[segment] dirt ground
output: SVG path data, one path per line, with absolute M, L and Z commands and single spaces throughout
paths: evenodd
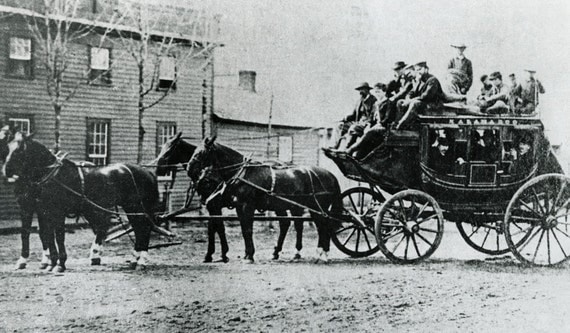
M 19 254 L 19 235 L 0 236 L 0 332 L 113 332 L 118 331 L 141 332 L 223 332 L 228 331 L 251 332 L 338 332 L 342 331 L 377 332 L 563 332 L 570 328 L 570 268 L 525 268 L 508 256 L 496 259 L 479 254 L 465 244 L 452 224 L 447 224 L 442 244 L 433 257 L 422 264 L 405 266 L 391 264 L 380 253 L 365 259 L 351 259 L 333 248 L 331 263 L 315 264 L 316 231 L 310 227 L 305 228 L 304 259 L 296 262 L 290 260 L 293 256 L 294 233 L 290 231 L 280 261 L 269 260 L 278 234 L 269 230 L 261 221 L 256 226 L 256 264 L 244 265 L 240 260 L 244 247 L 238 227 L 229 227 L 230 263 L 202 264 L 206 246 L 205 227 L 200 225 L 187 226 L 174 229 L 184 244 L 151 251 L 152 265 L 142 272 L 127 269 L 126 260 L 130 259 L 131 243 L 127 236 L 107 245 L 104 250 L 103 266 L 89 267 L 88 250 L 93 236 L 91 230 L 81 230 L 68 234 L 68 271 L 60 275 L 40 272 L 39 267 L 40 246 L 38 235 L 32 234 L 32 261 L 27 269 L 17 271 L 12 269 Z M 153 238 L 152 243 L 160 243 L 165 239 Z

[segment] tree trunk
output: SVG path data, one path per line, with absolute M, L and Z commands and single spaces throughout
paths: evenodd
M 61 140 L 60 136 L 61 130 L 61 115 L 62 107 L 61 105 L 56 103 L 55 105 L 54 103 L 55 121 L 55 130 L 54 132 L 55 136 L 55 140 L 54 153 L 58 153 L 60 151 L 61 147 Z
M 144 138 L 145 132 L 143 124 L 144 110 L 145 110 L 144 105 L 144 63 L 139 65 L 139 80 L 138 103 L 138 134 L 137 157 L 137 164 L 141 164 L 143 159 L 143 148 Z

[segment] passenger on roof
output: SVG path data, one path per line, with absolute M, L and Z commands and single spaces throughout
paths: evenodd
M 416 74 L 417 84 L 405 100 L 398 101 L 398 113 L 402 115 L 398 121 L 392 125 L 396 130 L 411 129 L 415 129 L 417 126 L 418 115 L 431 110 L 435 110 L 440 109 L 445 99 L 445 96 L 442 90 L 439 80 L 434 76 L 429 73 L 429 68 L 426 62 L 418 62 L 414 67 Z
M 521 107 L 522 103 L 522 101 L 520 89 L 520 84 L 517 83 L 516 77 L 514 73 L 510 73 L 512 74 L 509 74 L 510 84 L 509 105 L 511 111 L 515 110 Z
M 509 110 L 508 102 L 509 104 L 509 96 L 510 92 L 507 86 L 503 84 L 501 72 L 494 72 L 489 76 L 489 80 L 492 82 L 493 86 L 491 93 L 488 97 L 482 98 L 481 110 L 489 114 L 500 114 L 507 113 Z
M 373 115 L 373 107 L 376 102 L 376 98 L 372 95 L 370 93 L 371 88 L 367 82 L 363 82 L 358 87 L 354 88 L 359 91 L 360 97 L 353 111 L 342 120 L 339 126 L 339 139 L 334 148 L 338 149 L 343 138 L 347 140 L 346 147 L 348 148 L 354 143 L 358 136 L 362 135 L 365 127 L 369 125 Z
M 524 71 L 527 73 L 527 77 L 525 81 L 518 87 L 517 93 L 519 94 L 522 101 L 520 106 L 515 109 L 515 114 L 526 115 L 531 115 L 535 112 L 536 107 L 539 103 L 539 93 L 544 95 L 545 91 L 544 88 L 539 80 L 534 77 L 536 71 L 528 69 Z
M 451 78 L 447 91 L 447 93 L 458 95 L 465 95 L 469 90 L 473 82 L 473 70 L 471 61 L 465 57 L 464 52 L 466 48 L 466 45 L 462 43 L 457 43 L 451 45 L 456 51 L 456 55 L 448 62 L 448 73 Z

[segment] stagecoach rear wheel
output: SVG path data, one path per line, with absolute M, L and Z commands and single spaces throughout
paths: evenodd
M 381 251 L 391 262 L 402 264 L 415 263 L 425 259 L 432 255 L 439 245 L 443 235 L 444 220 L 442 211 L 435 199 L 422 191 L 412 190 L 405 190 L 395 194 L 382 205 L 375 221 L 375 234 Z
M 486 221 L 484 222 L 456 222 L 457 229 L 466 243 L 474 249 L 480 252 L 491 255 L 501 255 L 511 252 L 505 240 L 504 235 L 503 225 L 502 221 Z
M 374 219 L 384 199 L 380 193 L 367 187 L 354 187 L 342 192 L 342 198 L 344 210 L 342 217 L 344 221 L 341 227 L 332 234 L 331 238 L 336 247 L 342 252 L 352 257 L 364 257 L 369 256 L 379 251 L 373 229 L 374 225 Z
M 530 180 L 521 187 L 514 195 L 507 208 L 503 222 L 507 244 L 517 259 L 527 265 L 550 266 L 563 263 L 570 258 L 570 177 L 558 174 L 545 174 Z

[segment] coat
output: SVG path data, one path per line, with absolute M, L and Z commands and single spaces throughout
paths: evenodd
M 428 73 L 422 76 L 417 86 L 415 91 L 413 91 L 411 97 L 416 99 L 427 105 L 432 105 L 430 106 L 438 105 L 444 102 L 444 96 L 442 88 L 440 83 L 438 79 L 434 76 Z
M 373 117 L 374 109 L 374 105 L 377 100 L 373 95 L 369 94 L 363 99 L 361 98 L 356 104 L 354 110 L 348 115 L 343 119 L 343 122 L 359 121 L 372 121 Z

